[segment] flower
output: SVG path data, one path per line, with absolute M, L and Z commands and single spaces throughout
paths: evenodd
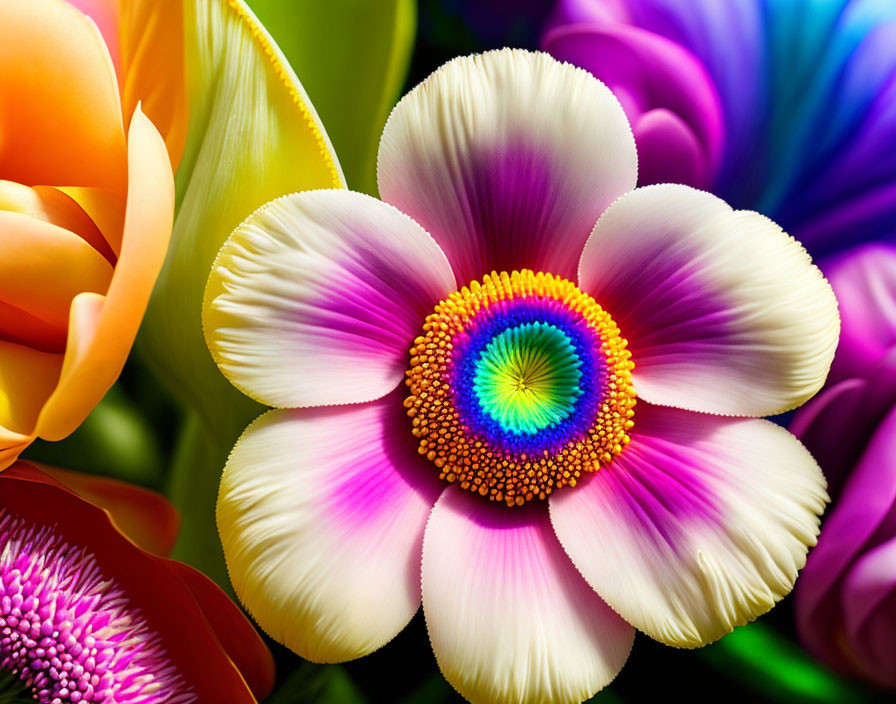
M 896 677 L 891 662 L 896 641 L 893 616 L 896 603 L 896 527 L 892 521 L 896 504 L 896 248 L 879 244 L 869 245 L 838 261 L 830 269 L 831 282 L 843 308 L 843 332 L 827 388 L 795 416 L 791 428 L 817 457 L 838 498 L 796 590 L 797 623 L 802 640 L 811 651 L 836 670 L 896 689 Z
M 798 237 L 816 257 L 866 241 L 891 237 L 896 223 L 896 164 L 880 157 L 896 140 L 896 113 L 891 109 L 896 93 L 896 4 L 870 0 L 841 0 L 808 4 L 799 0 L 748 0 L 723 4 L 708 0 L 558 0 L 541 47 L 556 57 L 587 69 L 614 89 L 633 125 L 642 166 L 640 183 L 680 182 L 711 190 L 735 206 L 758 209 Z
M 0 99 L 9 104 L 0 117 L 0 238 L 5 252 L 0 270 L 0 469 L 7 467 L 36 436 L 57 441 L 74 430 L 112 385 L 125 362 L 165 254 L 172 221 L 174 196 L 171 169 L 163 140 L 139 108 L 123 116 L 113 65 L 96 27 L 72 6 L 53 0 L 3 2 L 0 12 Z
M 539 53 L 505 50 L 451 61 L 401 100 L 380 139 L 378 178 L 382 201 L 349 191 L 311 191 L 277 199 L 246 219 L 221 250 L 206 291 L 204 327 L 210 350 L 225 376 L 255 399 L 276 407 L 248 426 L 224 469 L 217 511 L 219 529 L 235 591 L 264 630 L 305 658 L 326 663 L 360 657 L 390 641 L 422 605 L 434 653 L 447 680 L 473 702 L 582 701 L 612 680 L 628 656 L 636 628 L 667 644 L 696 648 L 764 612 L 790 590 L 815 535 L 826 497 L 823 477 L 808 452 L 786 430 L 754 417 L 798 406 L 823 385 L 840 328 L 833 293 L 802 247 L 762 215 L 732 210 L 715 196 L 678 185 L 637 189 L 634 139 L 616 98 L 589 74 Z
M 156 533 L 172 523 L 173 511 L 162 498 L 112 480 L 93 479 L 20 461 L 0 475 L 0 699 L 14 694 L 43 703 L 80 702 L 182 704 L 189 702 L 256 702 L 252 692 L 262 698 L 272 689 L 273 667 L 269 652 L 246 619 L 216 586 L 190 567 L 143 551 L 115 526 L 122 516 L 139 529 L 134 535 L 159 547 Z M 86 492 L 111 507 L 108 512 L 82 496 Z M 160 545 L 170 547 L 174 533 Z

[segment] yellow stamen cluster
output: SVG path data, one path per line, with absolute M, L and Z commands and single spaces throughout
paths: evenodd
M 484 276 L 481 283 L 475 281 L 438 303 L 423 325 L 423 334 L 414 340 L 406 381 L 410 393 L 403 403 L 412 422 L 412 434 L 419 439 L 418 453 L 427 457 L 439 470 L 441 479 L 510 506 L 521 505 L 535 498 L 544 499 L 554 490 L 568 485 L 574 486 L 582 474 L 595 471 L 618 455 L 630 440 L 628 432 L 632 427 L 636 398 L 631 379 L 633 364 L 627 344 L 613 320 L 590 296 L 582 292 L 570 281 L 548 274 L 523 270 Z M 497 447 L 484 437 L 477 437 L 463 421 L 456 405 L 449 378 L 457 336 L 467 330 L 475 316 L 503 300 L 538 297 L 557 302 L 580 316 L 594 332 L 605 374 L 601 400 L 589 429 L 553 451 L 544 450 L 534 456 Z

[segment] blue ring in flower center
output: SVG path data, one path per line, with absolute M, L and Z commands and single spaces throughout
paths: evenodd
M 496 446 L 511 452 L 533 454 L 555 450 L 586 432 L 593 423 L 603 397 L 603 364 L 596 354 L 595 334 L 578 315 L 551 299 L 521 298 L 503 302 L 481 313 L 473 324 L 454 343 L 454 368 L 450 383 L 462 422 L 476 435 Z M 527 417 L 521 417 L 518 399 L 505 398 L 500 401 L 496 398 L 494 384 L 488 385 L 486 371 L 491 370 L 493 383 L 499 367 L 520 360 L 527 353 L 546 360 L 559 387 L 540 397 L 541 404 Z M 505 366 L 501 371 L 512 377 L 512 371 Z

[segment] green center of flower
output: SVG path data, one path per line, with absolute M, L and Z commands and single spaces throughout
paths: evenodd
M 507 431 L 519 435 L 534 435 L 543 429 L 560 423 L 572 413 L 577 399 L 583 394 L 580 384 L 582 363 L 568 335 L 553 325 L 535 321 L 509 328 L 494 337 L 480 356 L 475 368 L 474 386 L 481 408 Z

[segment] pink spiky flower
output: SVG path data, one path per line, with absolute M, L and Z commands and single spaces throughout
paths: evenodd
M 103 575 L 95 559 L 87 550 L 69 545 L 52 527 L 34 526 L 0 509 L 0 667 L 18 677 L 41 704 L 83 703 L 88 704 L 186 704 L 197 699 L 165 653 L 157 635 L 152 632 L 117 583 Z
M 176 535 L 176 513 L 161 496 L 122 483 L 18 462 L 0 474 L 0 703 L 34 701 L 44 704 L 183 704 L 214 701 L 253 704 L 271 690 L 274 669 L 268 650 L 238 608 L 207 578 L 183 564 L 155 555 L 137 545 L 167 553 Z M 128 527 L 128 536 L 120 532 L 119 525 Z

